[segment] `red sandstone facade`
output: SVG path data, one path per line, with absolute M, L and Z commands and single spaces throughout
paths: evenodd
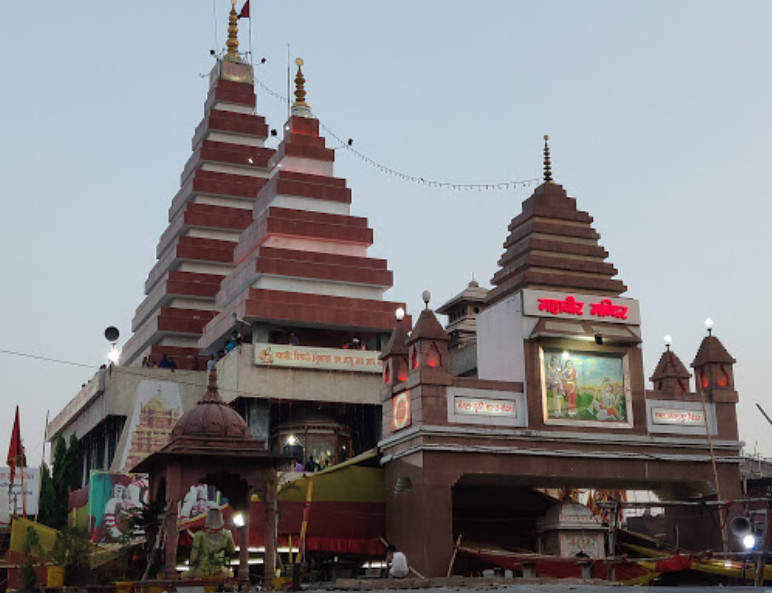
M 427 306 L 408 338 L 408 326 L 398 325 L 383 355 L 383 437 L 379 445 L 386 471 L 388 540 L 397 544 L 424 575 L 445 575 L 457 536 L 535 549 L 536 518 L 545 511 L 528 501 L 530 488 L 595 488 L 651 490 L 664 499 L 719 495 L 726 501 L 740 496 L 738 439 L 731 357 L 713 335 L 705 338 L 694 361 L 698 392 L 690 392 L 688 370 L 668 348 L 652 377 L 656 390 L 645 390 L 637 301 L 618 298 L 626 288 L 600 245 L 589 214 L 576 210 L 576 201 L 551 180 L 538 187 L 509 226 L 510 233 L 484 309 L 477 315 L 476 376 L 462 378 L 450 372 L 456 352 L 448 347 L 448 336 Z M 621 368 L 619 386 L 605 376 L 589 407 L 577 411 L 576 377 L 571 365 L 562 366 L 565 390 L 557 407 L 551 369 L 563 357 L 581 362 Z M 702 549 L 708 541 L 720 547 L 721 532 L 703 519 L 681 518 L 682 545 Z M 718 481 L 714 480 L 707 431 L 714 451 Z

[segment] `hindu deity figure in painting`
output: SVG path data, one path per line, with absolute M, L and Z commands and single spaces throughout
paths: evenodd
M 560 416 L 564 415 L 562 403 L 565 396 L 563 377 L 563 369 L 557 356 L 553 354 L 550 358 L 546 371 L 548 388 L 547 393 L 552 395 L 554 403 L 554 410 L 551 415 Z
M 577 372 L 572 360 L 568 359 L 565 364 L 565 368 L 563 372 L 563 383 L 566 399 L 568 416 L 575 417 L 577 413 Z

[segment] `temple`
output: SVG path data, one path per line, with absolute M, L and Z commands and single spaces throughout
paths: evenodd
M 697 378 L 696 391 L 690 389 L 690 373 L 668 345 L 651 379 L 655 389 L 646 390 L 641 349 L 641 315 L 638 301 L 621 295 L 626 290 L 592 226 L 593 219 L 553 180 L 546 136 L 544 179 L 509 224 L 502 257 L 484 301 L 474 284 L 440 308 L 451 318 L 446 332 L 427 305 L 412 331 L 398 321 L 392 344 L 383 352 L 383 436 L 378 446 L 386 473 L 386 538 L 398 545 L 424 574 L 443 575 L 458 539 L 508 550 L 521 549 L 567 557 L 603 558 L 607 551 L 599 532 L 601 522 L 572 500 L 579 493 L 602 494 L 621 501 L 627 492 L 644 492 L 656 500 L 737 499 L 740 495 L 740 459 L 732 366 L 735 362 L 715 336 L 706 335 L 692 364 Z M 693 549 L 722 546 L 723 533 L 701 515 L 679 509 L 680 545 Z M 471 328 L 471 316 L 475 322 L 474 349 L 464 348 L 464 328 Z M 563 573 L 580 576 L 579 562 L 574 560 L 573 569 Z
M 395 279 L 385 260 L 367 256 L 375 236 L 366 218 L 351 216 L 352 190 L 334 173 L 335 150 L 327 146 L 311 107 L 302 60 L 296 60 L 294 101 L 276 149 L 264 147 L 270 129 L 257 110 L 252 67 L 238 51 L 236 12 L 231 10 L 226 53 L 216 57 L 200 122 L 157 251 L 120 363 L 100 370 L 48 425 L 48 440 L 75 435 L 80 438 L 84 488 L 92 471 L 149 471 L 154 492 L 161 492 L 156 473 L 173 471 L 177 445 L 193 457 L 214 430 L 222 459 L 240 459 L 222 472 L 235 475 L 255 459 L 265 466 L 254 480 L 261 495 L 238 489 L 239 509 L 267 519 L 241 531 L 251 547 L 290 547 L 305 520 L 304 550 L 369 558 L 383 554 L 382 538 L 406 552 L 412 567 L 428 577 L 472 570 L 482 562 L 462 540 L 543 557 L 569 558 L 571 577 L 586 569 L 576 558 L 615 556 L 617 545 L 606 533 L 626 493 L 642 493 L 650 500 L 733 501 L 741 495 L 740 460 L 732 357 L 711 330 L 699 346 L 689 371 L 668 343 L 646 387 L 639 302 L 629 296 L 587 212 L 554 180 L 547 136 L 544 140 L 544 179 L 503 231 L 503 252 L 489 290 L 474 280 L 436 310 L 449 318 L 444 328 L 432 309 L 429 290 L 414 324 L 403 303 L 384 299 Z M 722 532 L 695 510 L 661 517 L 668 530 L 678 521 L 681 535 L 675 546 L 731 548 Z M 183 501 L 185 489 L 217 464 L 210 461 L 175 483 L 169 504 Z M 167 575 L 175 574 L 176 541 L 168 543 Z M 225 413 L 234 435 L 211 414 Z M 724 521 L 732 505 L 724 504 L 718 522 Z M 227 456 L 242 443 L 246 454 Z

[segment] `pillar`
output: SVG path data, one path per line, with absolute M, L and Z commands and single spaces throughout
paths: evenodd
M 239 570 L 238 577 L 239 587 L 241 591 L 249 591 L 249 567 L 248 563 L 249 553 L 249 511 L 243 513 L 244 519 L 244 525 L 239 528 Z
M 178 500 L 173 499 L 168 501 L 163 525 L 166 533 L 165 554 L 165 568 L 164 573 L 166 579 L 173 580 L 177 578 L 176 565 L 176 561 L 179 535 L 178 530 Z
M 277 524 L 276 499 L 276 489 L 277 485 L 276 476 L 276 469 L 270 468 L 264 473 L 264 486 L 261 490 L 261 497 L 264 502 L 264 525 L 265 543 L 264 566 L 264 587 L 267 589 L 271 588 L 271 584 L 275 575 L 276 553 L 276 542 L 275 537 Z

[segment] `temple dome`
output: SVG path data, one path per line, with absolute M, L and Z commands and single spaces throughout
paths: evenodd
M 184 413 L 172 430 L 171 440 L 184 437 L 203 438 L 233 438 L 251 439 L 252 436 L 248 426 L 242 416 L 222 400 L 218 392 L 216 367 L 213 367 L 210 371 L 207 391 L 203 398 L 197 402 L 196 406 Z

